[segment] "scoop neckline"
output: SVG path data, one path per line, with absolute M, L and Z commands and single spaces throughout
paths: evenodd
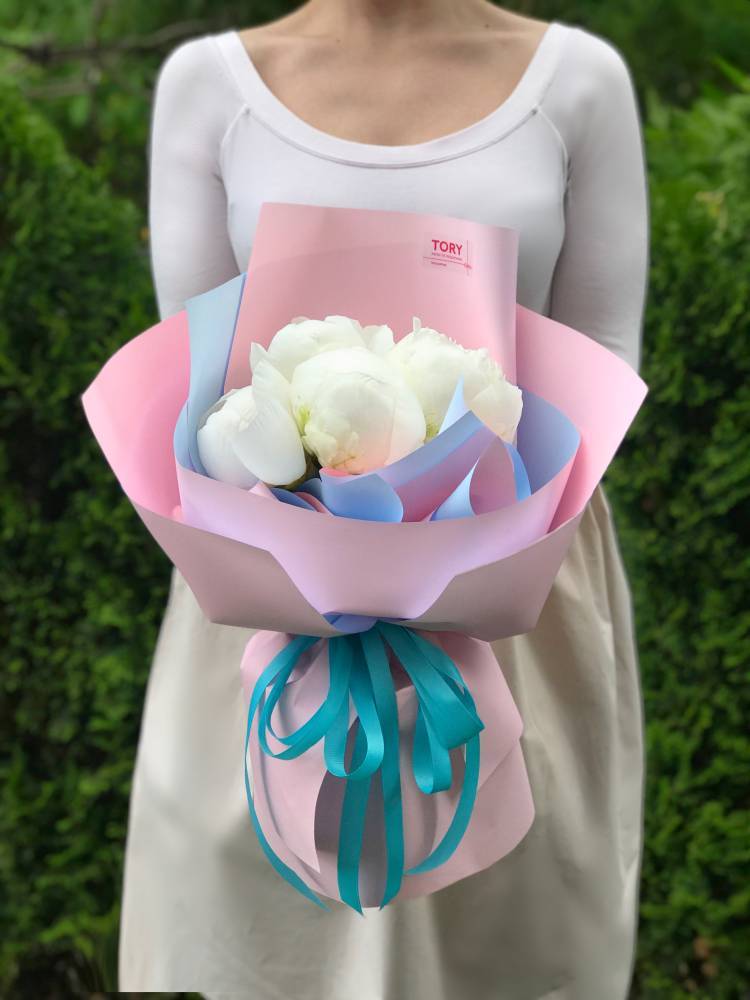
M 551 20 L 514 88 L 504 101 L 483 117 L 461 129 L 414 144 L 388 145 L 365 143 L 337 136 L 320 129 L 300 117 L 276 96 L 263 79 L 243 43 L 237 30 L 233 29 L 211 36 L 221 50 L 249 113 L 278 135 L 295 145 L 326 157 L 349 162 L 379 165 L 424 162 L 455 156 L 503 137 L 534 113 L 551 79 L 556 66 L 564 33 L 569 26 L 560 20 Z

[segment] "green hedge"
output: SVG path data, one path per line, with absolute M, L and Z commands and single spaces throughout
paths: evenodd
M 113 349 L 155 319 L 146 245 L 137 212 L 66 154 L 59 137 L 7 86 L 0 89 L 0 241 L 0 465 L 4 486 L 0 499 L 3 573 L 0 580 L 4 650 L 0 686 L 0 995 L 12 997 L 80 996 L 97 989 L 115 991 L 116 928 L 129 787 L 146 677 L 166 596 L 169 565 L 119 491 L 83 419 L 78 396 Z M 750 93 L 708 96 L 687 113 L 651 106 L 647 139 L 651 171 L 652 268 L 642 370 L 652 392 L 607 480 L 634 589 L 648 720 L 647 847 L 643 871 L 641 940 L 635 994 L 638 998 L 741 997 L 750 979 L 747 777 L 750 754 L 748 727 L 747 501 L 750 466 L 746 443 L 750 422 L 748 324 L 750 277 Z
M 118 345 L 154 320 L 154 308 L 146 242 L 141 238 L 139 213 L 129 204 L 114 200 L 104 186 L 66 153 L 60 137 L 7 86 L 0 87 L 0 241 L 0 445 L 2 561 L 0 596 L 3 647 L 0 708 L 0 995 L 40 998 L 69 978 L 71 991 L 95 988 L 84 961 L 96 942 L 105 941 L 111 991 L 112 941 L 116 928 L 129 786 L 145 682 L 168 581 L 168 564 L 121 493 L 85 423 L 78 395 Z M 71 942 L 82 954 L 69 957 Z
M 634 589 L 648 734 L 646 833 L 637 996 L 662 1000 L 690 996 L 742 1000 L 750 985 L 750 817 L 748 790 L 750 767 L 750 548 L 750 78 L 736 77 L 740 92 L 728 97 L 710 91 L 687 112 L 652 104 L 646 138 L 650 169 L 652 225 L 652 269 L 645 325 L 643 375 L 651 390 L 648 398 L 607 480 Z

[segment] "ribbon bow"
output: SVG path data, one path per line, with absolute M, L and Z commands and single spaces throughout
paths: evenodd
M 253 720 L 258 713 L 258 738 L 264 753 L 282 760 L 296 758 L 322 739 L 327 772 L 346 781 L 340 820 L 337 870 L 340 899 L 361 914 L 359 872 L 366 813 L 372 781 L 378 775 L 382 786 L 386 855 L 386 879 L 380 909 L 398 894 L 404 875 L 423 873 L 443 864 L 454 853 L 469 823 L 477 792 L 480 755 L 479 734 L 483 727 L 470 692 L 453 660 L 440 648 L 406 627 L 378 621 L 367 631 L 323 640 L 314 636 L 298 635 L 273 658 L 256 682 L 249 702 L 245 743 L 245 787 L 252 822 L 266 857 L 285 880 L 323 909 L 329 909 L 292 869 L 277 856 L 265 837 L 256 814 L 248 776 L 247 753 Z M 419 864 L 405 872 L 397 699 L 388 656 L 389 646 L 413 683 L 418 703 L 412 754 L 413 775 L 418 788 L 427 795 L 450 789 L 453 777 L 450 750 L 465 747 L 465 767 L 458 804 L 449 827 L 433 851 Z M 286 737 L 275 734 L 271 718 L 287 682 L 303 653 L 318 641 L 328 641 L 329 685 L 325 700 L 303 725 Z M 354 744 L 349 765 L 345 763 L 351 700 L 356 711 Z M 275 753 L 268 744 L 268 732 L 286 748 Z

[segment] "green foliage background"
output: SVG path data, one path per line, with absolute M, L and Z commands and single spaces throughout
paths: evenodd
M 4 654 L 0 679 L 0 997 L 75 997 L 116 990 L 117 921 L 129 787 L 148 667 L 167 594 L 169 565 L 123 498 L 84 422 L 78 396 L 117 346 L 158 319 L 151 286 L 145 223 L 146 149 L 153 75 L 167 52 L 183 37 L 271 20 L 297 4 L 158 0 L 132 3 L 0 0 L 0 474 L 0 623 Z M 647 719 L 648 765 L 641 927 L 633 1000 L 698 997 L 732 1000 L 750 997 L 750 807 L 748 529 L 750 398 L 750 77 L 748 0 L 662 1 L 543 0 L 506 5 L 544 19 L 557 18 L 603 34 L 620 48 L 634 72 L 644 116 L 650 179 L 652 246 L 642 372 L 651 394 L 606 479 L 634 592 Z

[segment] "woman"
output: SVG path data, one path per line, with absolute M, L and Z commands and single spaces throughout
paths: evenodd
M 643 736 L 642 707 L 629 595 L 607 501 L 599 487 L 590 502 L 535 631 L 493 644 L 525 723 L 523 743 L 536 809 L 535 823 L 521 844 L 493 867 L 432 896 L 359 916 L 341 907 L 322 914 L 284 883 L 263 857 L 249 822 L 241 769 L 244 714 L 238 663 L 251 632 L 206 621 L 180 574 L 175 570 L 149 682 L 134 780 L 127 846 L 120 951 L 121 991 L 200 991 L 212 998 L 233 995 L 263 1000 L 537 999 L 620 1000 L 627 995 L 633 960 L 642 841 Z M 186 298 L 220 284 L 246 268 L 260 205 L 267 200 L 442 213 L 515 228 L 520 232 L 518 301 L 583 331 L 638 367 L 648 259 L 648 206 L 641 129 L 629 69 L 611 42 L 568 24 L 527 19 L 480 0 L 310 0 L 289 16 L 256 29 L 202 36 L 176 47 L 162 67 L 155 92 L 150 150 L 150 213 L 153 273 L 162 318 L 181 309 Z

